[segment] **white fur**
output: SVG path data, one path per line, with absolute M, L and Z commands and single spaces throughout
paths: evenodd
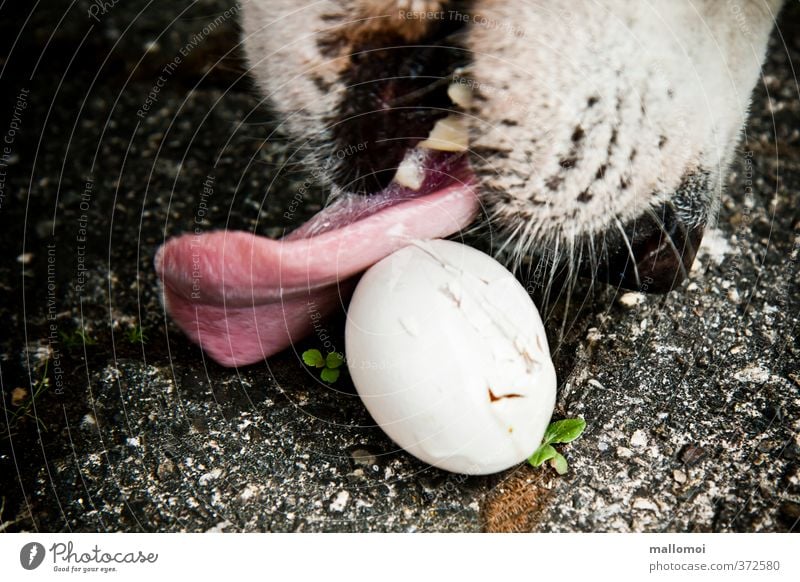
M 562 235 L 566 238 L 606 230 L 615 217 L 623 223 L 642 214 L 645 209 L 671 197 L 688 173 L 708 172 L 711 191 L 717 188 L 729 163 L 746 114 L 752 88 L 758 76 L 775 8 L 758 2 L 742 3 L 753 35 L 749 39 L 738 31 L 736 22 L 724 13 L 726 3 L 718 0 L 653 2 L 610 0 L 603 2 L 572 2 L 557 8 L 552 2 L 511 3 L 498 0 L 479 2 L 481 14 L 490 22 L 513 22 L 525 37 L 508 34 L 500 27 L 477 26 L 467 39 L 474 56 L 473 76 L 489 97 L 475 109 L 475 149 L 504 149 L 510 158 L 495 161 L 491 155 L 478 162 L 487 184 L 509 195 L 493 208 L 502 223 L 521 223 L 542 236 Z M 558 163 L 567 158 L 576 158 L 575 165 L 565 170 Z M 576 146 L 571 139 L 578 126 L 585 133 Z M 580 194 L 588 191 L 592 199 L 579 203 Z M 623 178 L 631 184 L 626 190 L 619 186 Z M 616 127 L 616 144 L 609 144 Z M 602 178 L 597 178 L 598 170 L 605 165 Z M 589 108 L 589 99 L 598 100 Z
M 780 0 L 575 0 L 571 2 L 478 0 L 470 8 L 474 18 L 462 35 L 473 61 L 468 73 L 478 95 L 470 112 L 473 158 L 494 223 L 512 242 L 519 255 L 542 243 L 573 244 L 578 238 L 598 234 L 636 217 L 665 200 L 673 200 L 679 211 L 686 207 L 686 221 L 706 222 L 706 216 L 696 216 L 698 206 L 708 213 L 734 152 Z M 285 119 L 288 132 L 321 145 L 330 138 L 328 128 L 344 88 L 338 77 L 348 64 L 347 45 L 336 55 L 320 53 L 318 39 L 344 30 L 377 22 L 404 27 L 408 38 L 414 37 L 413 24 L 397 22 L 397 10 L 447 10 L 451 3 L 445 1 L 409 0 L 370 2 L 363 0 L 322 0 L 316 3 L 287 0 L 252 0 L 244 5 L 244 42 L 255 79 Z
M 322 56 L 316 44 L 319 35 L 329 27 L 322 20 L 323 15 L 339 9 L 338 3 L 328 0 L 316 2 L 285 0 L 251 0 L 243 5 L 243 41 L 252 74 L 261 89 L 283 118 L 287 132 L 323 139 L 327 134 L 325 119 L 334 111 L 338 97 L 335 91 L 323 94 L 312 80 L 312 75 L 319 75 L 334 87 L 341 68 L 345 63 L 345 56 L 337 62 Z

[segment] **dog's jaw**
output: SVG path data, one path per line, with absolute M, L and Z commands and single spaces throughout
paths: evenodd
M 479 188 L 501 246 L 515 264 L 529 255 L 569 249 L 573 262 L 582 244 L 601 245 L 608 235 L 625 231 L 631 222 L 666 205 L 690 229 L 713 221 L 716 201 L 746 116 L 751 90 L 757 79 L 779 0 L 642 3 L 634 0 L 580 1 L 561 8 L 540 0 L 521 5 L 497 0 L 469 2 L 469 17 L 458 37 L 472 64 L 459 76 L 474 88 L 476 97 L 469 115 L 472 160 L 479 177 Z M 429 18 L 399 18 L 403 10 L 431 9 L 449 19 L 458 5 L 451 2 L 368 2 L 345 0 L 300 4 L 286 0 L 252 1 L 244 7 L 244 43 L 255 78 L 281 115 L 287 131 L 303 149 L 304 160 L 324 166 L 334 153 L 342 101 L 348 98 L 346 81 L 353 43 L 394 30 L 392 39 L 413 42 L 435 23 Z M 333 182 L 334 172 L 322 176 Z

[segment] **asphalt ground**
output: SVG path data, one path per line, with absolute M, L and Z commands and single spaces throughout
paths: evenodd
M 397 448 L 373 423 L 345 374 L 331 389 L 301 362 L 298 354 L 318 342 L 311 339 L 260 364 L 232 371 L 209 362 L 164 316 L 152 263 L 155 250 L 168 236 L 189 230 L 199 216 L 204 228 L 236 228 L 276 237 L 321 207 L 326 193 L 314 183 L 290 221 L 283 214 L 309 173 L 294 163 L 285 140 L 269 137 L 276 123 L 244 71 L 235 13 L 218 21 L 231 6 L 227 1 L 180 1 L 158 6 L 125 2 L 93 15 L 90 2 L 51 2 L 32 11 L 21 3 L 0 9 L 2 72 L 0 131 L 13 140 L 4 156 L 0 213 L 4 251 L 0 264 L 0 370 L 4 405 L 0 419 L 0 527 L 5 531 L 794 531 L 800 518 L 800 376 L 798 335 L 800 223 L 800 107 L 794 64 L 800 62 L 799 6 L 787 8 L 775 33 L 716 226 L 709 231 L 689 280 L 666 296 L 623 296 L 613 288 L 600 288 L 566 315 L 556 308 L 548 321 L 559 381 L 556 417 L 585 417 L 586 434 L 563 450 L 571 466 L 567 476 L 525 465 L 490 477 L 466 477 L 431 469 Z M 342 346 L 342 317 L 325 323 L 325 335 Z M 212 175 L 214 196 L 200 203 L 199 191 Z

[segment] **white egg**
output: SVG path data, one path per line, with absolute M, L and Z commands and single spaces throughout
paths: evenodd
M 402 448 L 427 463 L 456 473 L 487 474 L 502 471 L 527 459 L 539 445 L 552 414 L 556 392 L 556 378 L 541 318 L 526 290 L 502 265 L 478 250 L 449 240 L 419 241 L 383 259 L 364 274 L 352 297 L 345 331 L 347 366 L 360 397 L 376 422 Z

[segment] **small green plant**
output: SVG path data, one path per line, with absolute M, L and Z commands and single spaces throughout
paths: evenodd
M 135 327 L 129 328 L 126 335 L 129 342 L 133 344 L 142 343 L 147 343 L 147 338 L 146 334 L 144 330 L 141 326 L 137 325 Z
M 84 346 L 91 346 L 96 344 L 96 340 L 89 335 L 85 329 L 76 329 L 71 333 L 67 333 L 61 330 L 59 333 L 61 340 L 65 347 L 69 350 Z
M 568 469 L 568 465 L 565 457 L 558 452 L 553 446 L 555 444 L 562 444 L 571 442 L 580 436 L 586 427 L 585 419 L 577 418 L 575 419 L 566 419 L 553 422 L 548 427 L 544 435 L 542 443 L 531 456 L 528 461 L 533 467 L 539 467 L 545 462 L 549 460 L 551 464 L 558 474 L 562 475 L 566 473 Z
M 340 368 L 344 362 L 344 356 L 337 352 L 330 352 L 324 358 L 318 349 L 311 349 L 303 352 L 302 357 L 305 364 L 310 367 L 321 368 L 320 378 L 327 383 L 332 384 L 340 377 Z

